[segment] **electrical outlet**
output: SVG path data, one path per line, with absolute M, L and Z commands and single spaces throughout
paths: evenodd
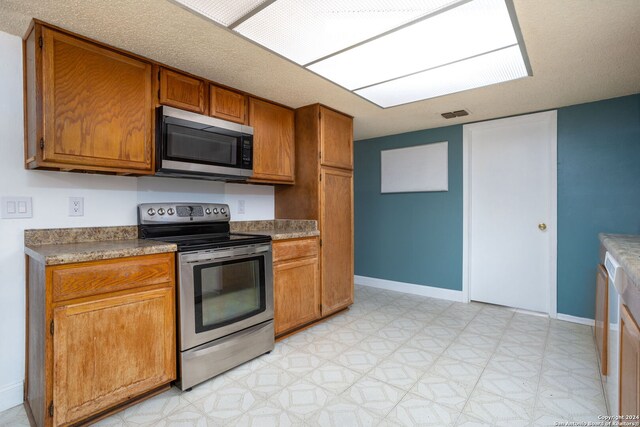
M 84 198 L 82 197 L 69 197 L 69 216 L 84 216 Z
M 2 218 L 6 219 L 23 218 L 30 218 L 33 216 L 32 211 L 32 197 L 2 197 L 1 202 L 2 209 L 1 213 Z
M 238 214 L 244 214 L 245 212 L 245 200 L 238 200 Z

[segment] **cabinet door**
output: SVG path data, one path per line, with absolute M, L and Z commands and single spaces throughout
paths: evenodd
M 198 113 L 205 114 L 205 84 L 202 80 L 163 68 L 160 71 L 160 87 L 159 100 L 160 104 L 166 105 Z
M 275 334 L 277 335 L 320 318 L 320 283 L 318 275 L 318 259 L 315 257 L 296 260 L 275 264 L 274 269 L 274 316 Z
M 330 166 L 348 169 L 353 169 L 353 135 L 352 118 L 324 107 L 320 107 L 320 112 L 321 164 L 324 166 Z
M 68 164 L 70 169 L 87 169 L 139 173 L 143 171 L 152 172 L 152 148 L 153 114 L 150 64 L 85 41 L 49 29 L 43 28 L 43 68 L 44 136 L 43 161 Z
M 636 415 L 640 414 L 640 328 L 629 311 L 626 305 L 622 304 L 621 308 L 620 331 L 619 402 L 619 409 L 620 415 Z
M 264 182 L 285 183 L 294 183 L 294 111 L 271 103 L 256 99 L 250 97 L 249 104 L 249 124 L 254 128 L 253 153 L 253 162 L 254 174 L 251 180 Z
M 353 196 L 353 184 L 351 172 L 322 168 L 321 173 L 321 218 L 320 222 L 321 244 L 322 312 L 323 316 L 346 307 L 353 303 Z
M 596 346 L 600 360 L 600 364 L 602 375 L 607 375 L 608 356 L 608 332 L 609 328 L 608 299 L 608 274 L 604 265 L 599 264 L 597 273 L 596 284 L 595 309 L 595 324 L 594 331 Z
M 54 426 L 75 422 L 175 379 L 175 327 L 173 286 L 159 289 L 58 307 L 54 309 L 53 369 Z
M 210 107 L 209 114 L 214 117 L 224 119 L 242 124 L 246 123 L 246 96 L 240 93 L 225 89 L 214 85 L 210 85 Z

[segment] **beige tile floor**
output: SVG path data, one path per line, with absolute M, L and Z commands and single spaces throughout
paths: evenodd
M 499 307 L 477 303 L 463 304 L 365 287 L 355 285 L 355 304 L 349 311 L 276 344 L 274 351 L 183 393 L 175 388 L 100 422 L 104 426 L 341 426 L 412 426 L 416 425 L 453 426 L 552 426 L 557 421 L 597 421 L 597 416 L 606 413 L 602 388 L 599 380 L 596 355 L 590 327 L 530 315 Z M 22 405 L 0 413 L 0 425 L 28 425 Z

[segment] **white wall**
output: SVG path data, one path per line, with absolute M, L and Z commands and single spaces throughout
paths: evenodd
M 136 224 L 136 207 L 138 203 L 164 201 L 192 201 L 225 202 L 230 204 L 232 220 L 274 219 L 273 187 L 154 177 L 139 178 L 41 171 L 28 171 L 23 168 L 23 125 L 22 46 L 20 38 L 0 32 L 0 196 L 27 196 L 33 199 L 33 219 L 0 219 L 0 342 L 2 346 L 0 353 L 0 411 L 22 402 L 22 387 L 24 375 L 25 299 L 23 229 L 124 225 Z M 84 217 L 69 217 L 67 213 L 69 196 L 84 196 Z M 245 214 L 237 214 L 238 200 L 245 200 Z

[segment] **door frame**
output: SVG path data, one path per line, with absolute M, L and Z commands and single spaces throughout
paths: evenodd
M 470 303 L 470 284 L 471 234 L 470 224 L 471 216 L 471 194 L 472 190 L 471 181 L 471 152 L 470 148 L 472 130 L 479 129 L 489 129 L 500 126 L 505 123 L 514 124 L 545 120 L 551 129 L 550 172 L 549 205 L 550 217 L 547 221 L 549 237 L 549 314 L 549 318 L 557 318 L 557 110 L 543 112 L 463 125 L 463 248 L 462 285 L 463 302 Z

